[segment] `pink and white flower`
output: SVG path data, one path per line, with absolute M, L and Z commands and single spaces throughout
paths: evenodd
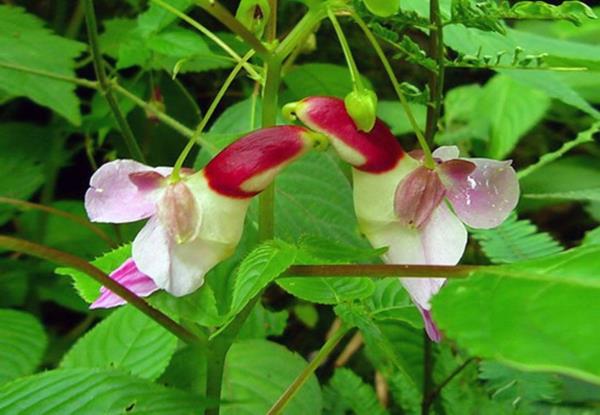
M 369 134 L 359 130 L 347 113 L 342 100 L 330 97 L 310 97 L 285 108 L 309 127 L 328 136 L 341 158 L 353 166 L 354 206 L 361 230 L 374 247 L 389 247 L 383 259 L 386 263 L 405 264 L 456 265 L 460 260 L 467 244 L 467 232 L 463 223 L 475 228 L 491 228 L 499 225 L 515 207 L 519 196 L 518 182 L 510 161 L 497 161 L 485 159 L 461 159 L 457 147 L 441 147 L 434 152 L 436 166 L 432 169 L 423 166 L 419 156 L 412 157 L 404 151 L 387 126 L 378 119 Z M 423 316 L 427 332 L 433 340 L 439 341 L 441 336 L 430 317 L 430 299 L 444 285 L 444 278 L 400 278 L 402 283 Z
M 189 294 L 201 286 L 208 271 L 233 253 L 241 237 L 246 213 L 252 197 L 258 194 L 270 184 L 281 169 L 306 152 L 315 142 L 316 135 L 301 127 L 282 126 L 255 131 L 241 138 L 223 150 L 199 172 L 182 171 L 177 179 L 171 177 L 171 169 L 163 167 L 152 168 L 132 160 L 117 160 L 104 165 L 93 174 L 85 199 L 85 204 L 90 220 L 97 222 L 124 223 L 148 218 L 149 220 L 133 241 L 131 257 L 110 276 L 140 296 L 148 295 L 158 289 L 163 289 L 177 297 Z M 110 307 L 124 303 L 122 299 L 103 288 L 101 295 L 92 307 Z

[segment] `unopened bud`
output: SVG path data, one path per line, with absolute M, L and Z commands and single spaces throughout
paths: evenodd
M 375 15 L 381 17 L 388 17 L 393 15 L 397 13 L 400 7 L 400 0 L 363 0 L 364 3 L 369 11 Z
M 354 122 L 358 129 L 367 132 L 371 131 L 371 130 L 375 124 L 377 108 L 377 96 L 372 90 L 364 89 L 360 91 L 354 91 L 347 95 L 344 101 L 346 110 Z
M 236 17 L 245 27 L 259 38 L 262 37 L 267 21 L 268 22 L 270 15 L 270 6 L 267 0 L 241 0 L 236 13 Z

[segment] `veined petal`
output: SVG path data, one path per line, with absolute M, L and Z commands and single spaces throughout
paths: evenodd
M 509 161 L 498 161 L 486 159 L 467 159 L 476 165 L 475 170 L 461 179 L 459 175 L 443 175 L 447 190 L 447 196 L 459 218 L 466 224 L 475 228 L 492 228 L 501 224 L 516 206 L 519 198 L 519 186 L 517 176 Z
M 91 177 L 90 186 L 85 195 L 85 206 L 90 220 L 96 222 L 125 223 L 147 218 L 155 213 L 154 203 L 145 196 L 146 192 L 140 190 L 129 178 L 131 173 L 152 172 L 152 168 L 132 160 L 115 160 L 100 167 Z
M 397 216 L 404 224 L 420 228 L 428 222 L 433 212 L 440 204 L 443 200 L 446 191 L 436 171 L 423 167 L 418 167 L 400 182 L 396 190 L 394 198 L 394 209 Z
M 168 284 L 171 266 L 170 249 L 172 243 L 165 228 L 161 224 L 157 216 L 153 216 L 146 224 L 138 234 L 132 244 L 132 257 L 140 271 L 150 277 L 159 288 L 165 288 Z
M 139 270 L 132 258 L 129 258 L 118 268 L 110 274 L 111 278 L 120 284 L 124 286 L 137 295 L 141 297 L 146 297 L 159 289 L 150 278 Z M 91 309 L 102 308 L 110 308 L 125 304 L 126 301 L 103 286 L 100 290 L 100 295 L 90 306 Z
M 187 185 L 183 180 L 167 186 L 161 199 L 158 204 L 158 217 L 161 223 L 168 233 L 171 238 L 178 244 L 184 243 L 196 237 L 201 224 L 201 216 L 199 208 L 193 195 Z

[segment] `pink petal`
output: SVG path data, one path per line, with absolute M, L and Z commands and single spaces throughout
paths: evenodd
M 501 224 L 516 206 L 519 198 L 519 186 L 517 176 L 509 161 L 498 161 L 486 159 L 468 159 L 477 166 L 472 173 L 461 179 L 455 175 L 446 175 L 444 178 L 447 185 L 447 196 L 459 218 L 466 224 L 475 228 L 492 228 Z
M 165 176 L 156 171 L 152 171 L 135 172 L 129 174 L 129 180 L 137 187 L 140 192 L 146 192 L 154 190 L 161 186 L 165 180 Z
M 167 186 L 161 199 L 158 204 L 158 218 L 173 240 L 178 244 L 183 243 L 192 239 L 196 236 L 199 230 L 201 222 L 201 217 L 197 202 L 189 188 L 183 180 Z
M 155 211 L 154 203 L 145 196 L 145 192 L 141 192 L 135 184 L 130 180 L 129 175 L 133 173 L 152 171 L 152 168 L 131 160 L 115 160 L 100 167 L 91 177 L 90 186 L 85 195 L 85 206 L 90 220 L 97 222 L 124 223 L 139 220 L 153 215 Z
M 453 159 L 442 162 L 438 167 L 441 176 L 450 178 L 454 181 L 466 180 L 469 175 L 476 169 L 475 163 L 462 159 Z
M 459 158 L 459 150 L 457 146 L 441 146 L 432 152 L 433 157 L 441 160 L 442 161 L 446 161 Z
M 159 288 L 165 288 L 168 284 L 171 266 L 170 251 L 171 242 L 165 229 L 161 224 L 157 216 L 153 216 L 146 224 L 138 234 L 132 244 L 132 257 L 140 271 L 150 277 Z
M 394 209 L 397 216 L 403 223 L 410 226 L 421 227 L 427 223 L 431 216 L 433 211 L 439 206 L 443 199 L 446 191 L 436 171 L 423 167 L 418 167 L 399 183 L 394 196 Z
M 429 310 L 425 310 L 418 306 L 417 306 L 423 318 L 426 332 L 431 340 L 435 342 L 441 342 L 442 336 L 439 330 L 436 325 L 433 321 Z
M 109 275 L 112 279 L 124 286 L 137 295 L 141 297 L 146 297 L 159 289 L 148 276 L 138 270 L 135 263 L 131 257 L 118 268 Z M 91 309 L 102 308 L 110 308 L 125 304 L 126 301 L 103 286 L 100 290 L 100 295 L 90 306 Z
M 467 231 L 460 221 L 443 202 L 433 213 L 428 223 L 421 229 L 406 226 L 400 222 L 393 223 L 368 236 L 374 247 L 388 246 L 389 248 L 383 259 L 386 263 L 395 264 L 432 265 L 454 265 L 458 263 L 464 252 L 467 241 Z M 445 280 L 441 278 L 401 278 L 400 280 L 409 293 L 414 302 L 423 309 L 430 310 L 429 299 L 439 291 Z

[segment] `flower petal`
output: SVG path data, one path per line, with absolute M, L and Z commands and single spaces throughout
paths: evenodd
M 146 297 L 159 289 L 150 278 L 139 270 L 132 258 L 129 258 L 118 268 L 109 275 L 112 279 L 124 286 L 137 295 L 141 297 Z M 126 301 L 103 286 L 100 290 L 100 295 L 90 306 L 91 309 L 102 308 L 110 308 L 125 304 Z
M 414 226 L 420 228 L 428 222 L 433 212 L 440 204 L 443 200 L 446 191 L 436 171 L 423 167 L 418 167 L 400 182 L 396 190 L 394 197 L 394 210 L 399 219 L 403 221 L 406 225 Z
M 492 228 L 501 224 L 516 206 L 519 198 L 519 186 L 517 176 L 509 161 L 498 161 L 486 159 L 468 159 L 476 165 L 476 169 L 470 174 L 462 179 L 458 179 L 455 175 L 445 175 L 447 192 L 447 196 L 459 218 L 466 224 L 474 228 Z
M 130 180 L 129 175 L 133 173 L 152 171 L 152 168 L 132 160 L 115 160 L 100 167 L 91 177 L 90 186 L 85 195 L 85 206 L 90 220 L 97 222 L 124 223 L 139 220 L 153 215 L 155 211 L 154 203 L 145 197 L 145 192 L 141 192 L 135 184 Z
M 157 215 L 161 223 L 168 233 L 170 237 L 178 244 L 186 242 L 196 237 L 201 224 L 201 212 L 194 196 L 185 182 L 181 181 L 167 186 L 158 204 L 158 210 Z
M 424 323 L 426 332 L 431 340 L 435 342 L 441 342 L 442 336 L 440 332 L 432 318 L 429 310 L 425 310 L 418 306 L 417 306 L 423 318 Z
M 171 266 L 170 247 L 172 243 L 169 238 L 166 230 L 161 224 L 158 218 L 154 215 L 146 224 L 138 234 L 132 244 L 132 257 L 140 271 L 150 277 L 159 288 L 165 288 L 168 284 Z
M 459 150 L 457 146 L 440 146 L 432 152 L 433 157 L 445 161 L 459 158 Z

